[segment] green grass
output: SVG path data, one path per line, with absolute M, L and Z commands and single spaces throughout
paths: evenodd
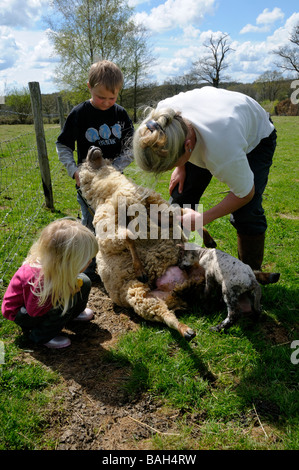
M 161 325 L 144 322 L 138 330 L 124 335 L 105 359 L 130 368 L 131 374 L 125 385 L 133 396 L 141 392 L 150 393 L 180 417 L 180 436 L 155 435 L 151 442 L 151 449 L 235 449 L 248 450 L 261 449 L 274 450 L 299 449 L 299 364 L 291 363 L 292 341 L 299 340 L 298 303 L 298 178 L 299 117 L 279 117 L 274 118 L 278 133 L 278 145 L 265 194 L 264 205 L 268 221 L 268 228 L 264 261 L 266 269 L 281 272 L 281 278 L 278 284 L 263 287 L 263 314 L 257 325 L 244 320 L 224 334 L 211 333 L 210 327 L 226 317 L 225 309 L 219 311 L 211 306 L 211 312 L 208 316 L 198 305 L 182 316 L 182 321 L 197 331 L 197 335 L 191 343 L 187 343 L 175 332 Z M 33 362 L 25 363 L 22 359 L 22 349 L 17 345 L 18 329 L 13 323 L 1 320 L 0 325 L 0 339 L 5 343 L 5 360 L 0 377 L 0 404 L 2 428 L 0 434 L 0 449 L 33 449 L 52 448 L 46 439 L 47 415 L 56 388 L 61 386 L 58 373 Z M 63 214 L 73 214 L 77 209 L 73 186 L 62 172 L 54 190 L 56 214 L 45 210 L 36 223 L 42 226 Z M 235 231 L 226 217 L 212 223 L 208 228 L 222 250 L 237 256 Z M 126 173 L 140 184 L 154 186 L 167 200 L 169 173 L 155 181 L 131 165 Z M 205 209 L 218 202 L 227 188 L 213 179 L 201 201 Z
M 0 268 L 0 277 L 6 287 L 14 271 L 14 267 L 20 265 L 38 231 L 48 223 L 60 216 L 71 215 L 75 217 L 78 213 L 74 181 L 69 178 L 59 162 L 55 148 L 55 143 L 59 130 L 58 126 L 45 126 L 49 159 L 51 170 L 52 186 L 55 211 L 46 210 L 37 156 L 35 135 L 33 126 L 23 125 L 15 126 L 0 126 L 0 226 L 0 244 L 3 248 L 2 264 Z

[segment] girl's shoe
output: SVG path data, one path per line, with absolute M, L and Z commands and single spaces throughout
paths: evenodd
M 54 349 L 59 349 L 63 348 L 68 347 L 71 343 L 70 339 L 64 336 L 56 336 L 48 342 L 43 345 L 47 347 L 47 348 Z
M 74 317 L 74 321 L 89 321 L 94 317 L 94 313 L 91 309 L 87 308 L 85 308 L 85 310 L 79 314 L 75 319 Z

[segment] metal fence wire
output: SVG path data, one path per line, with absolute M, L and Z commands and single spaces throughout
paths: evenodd
M 0 142 L 0 246 L 2 262 L 0 266 L 0 287 L 9 272 L 21 263 L 24 256 L 32 242 L 32 226 L 42 210 L 45 202 L 39 166 L 35 133 L 33 128 L 31 133 L 24 134 L 9 140 Z M 59 126 L 44 129 L 47 145 L 51 169 L 51 176 L 52 184 L 58 177 L 61 170 L 61 164 L 57 157 L 55 145 L 59 131 Z

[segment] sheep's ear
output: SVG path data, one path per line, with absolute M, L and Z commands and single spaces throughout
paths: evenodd
M 97 147 L 90 147 L 90 148 L 87 155 L 87 161 L 92 168 L 97 169 L 105 165 L 105 161 L 104 161 L 101 149 Z

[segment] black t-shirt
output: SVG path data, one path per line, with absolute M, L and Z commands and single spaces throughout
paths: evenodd
M 119 156 L 129 142 L 129 138 L 132 137 L 134 128 L 132 122 L 124 108 L 115 103 L 109 110 L 102 111 L 94 107 L 89 100 L 74 107 L 67 118 L 64 127 L 56 141 L 70 148 L 74 151 L 76 141 L 77 143 L 78 164 L 82 163 L 86 157 L 88 150 L 91 146 L 97 146 L 101 148 L 104 158 L 113 159 Z

